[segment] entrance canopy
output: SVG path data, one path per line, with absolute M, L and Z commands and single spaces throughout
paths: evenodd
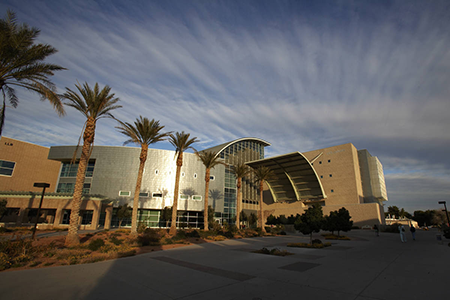
M 326 198 L 323 188 L 317 174 L 307 159 L 299 152 L 295 152 L 283 155 L 250 162 L 246 163 L 246 164 L 255 169 L 261 166 L 264 166 L 270 169 L 274 172 L 275 176 L 267 182 L 275 202 L 310 201 L 318 201 Z

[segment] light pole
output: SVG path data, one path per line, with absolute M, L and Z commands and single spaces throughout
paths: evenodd
M 450 222 L 446 206 L 446 201 L 439 201 L 438 204 L 443 204 L 444 206 L 445 211 L 448 223 L 447 224 L 448 227 L 450 227 Z
M 40 213 L 41 208 L 44 196 L 45 190 L 48 187 L 50 187 L 50 184 L 46 183 L 34 183 L 33 187 L 38 187 L 43 188 L 43 189 L 40 201 L 38 210 L 35 224 L 33 229 L 32 238 L 34 241 L 37 225 L 39 219 Z

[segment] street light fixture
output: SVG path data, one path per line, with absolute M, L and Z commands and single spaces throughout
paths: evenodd
M 448 214 L 446 205 L 446 201 L 439 201 L 438 204 L 443 204 L 444 206 L 445 211 L 448 223 L 447 222 L 447 226 L 449 226 L 450 228 L 450 222 Z
M 46 183 L 34 183 L 34 185 L 32 186 L 36 187 L 43 188 L 39 206 L 35 223 L 33 230 L 32 237 L 33 241 L 35 239 L 35 235 L 38 221 L 39 220 L 40 212 L 44 196 L 45 190 L 46 188 L 50 187 L 50 184 Z

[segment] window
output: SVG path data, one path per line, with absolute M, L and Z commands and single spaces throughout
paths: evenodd
M 152 197 L 155 198 L 162 198 L 162 196 L 163 196 L 161 192 L 154 192 L 153 194 L 152 192 Z
M 192 198 L 194 201 L 201 201 L 202 200 L 202 196 L 198 195 L 193 195 Z
M 211 175 L 210 178 L 211 181 L 214 181 L 215 180 L 215 176 L 213 175 Z
M 155 171 L 155 175 L 158 175 L 159 171 L 157 168 Z
M 129 191 L 119 191 L 119 196 L 130 196 L 131 194 L 131 192 Z
M 61 170 L 60 177 L 76 177 L 78 169 L 78 163 L 70 164 L 72 163 L 63 163 Z M 87 166 L 86 167 L 86 177 L 92 177 L 95 165 L 95 161 L 89 161 Z
M 85 183 L 84 182 L 83 187 L 82 193 L 84 194 L 88 194 L 90 193 L 91 183 Z
M 189 195 L 181 194 L 179 196 L 180 200 L 188 200 L 189 199 Z
M 321 175 L 320 178 L 323 178 L 323 175 Z
M 330 161 L 332 160 L 328 160 L 328 163 L 332 162 Z
M 15 166 L 15 162 L 6 161 L 4 160 L 0 160 L 0 175 L 8 176 L 12 176 L 13 171 Z
M 319 164 L 322 164 L 322 161 L 319 161 Z
M 185 176 L 185 172 L 182 172 L 181 175 L 181 177 L 184 177 Z
M 196 180 L 197 177 L 197 173 L 194 173 L 194 177 Z
M 57 189 L 57 193 L 73 193 L 74 189 L 74 183 L 59 183 Z
M 329 174 L 329 177 L 332 177 L 332 174 Z
M 149 197 L 149 193 L 147 192 L 141 192 L 140 194 L 139 192 L 139 197 Z
M 331 189 L 332 194 L 334 191 L 334 189 Z

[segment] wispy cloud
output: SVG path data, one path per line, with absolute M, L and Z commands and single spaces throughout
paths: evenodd
M 385 4 L 374 2 L 325 2 L 298 1 L 192 2 L 174 1 L 136 2 L 125 6 L 123 2 L 59 1 L 36 2 L 32 1 L 6 1 L 0 5 L 1 13 L 11 6 L 17 13 L 19 21 L 41 28 L 40 40 L 56 47 L 60 51 L 50 60 L 70 69 L 53 76 L 60 90 L 74 86 L 76 80 L 109 85 L 122 100 L 123 109 L 116 111 L 116 117 L 130 122 L 140 115 L 158 119 L 168 130 L 189 132 L 201 139 L 204 148 L 245 136 L 259 137 L 273 143 L 266 151 L 270 156 L 295 151 L 305 151 L 350 142 L 379 156 L 387 173 L 396 175 L 417 172 L 428 175 L 436 171 L 449 178 L 444 169 L 450 166 L 450 161 L 441 149 L 450 147 L 449 119 L 447 115 L 450 110 L 450 39 L 448 35 L 450 9 L 447 2 L 395 1 Z M 61 119 L 52 114 L 48 104 L 44 105 L 32 95 L 20 92 L 21 102 L 17 110 L 8 109 L 4 135 L 48 146 L 77 142 L 84 120 L 73 111 Z M 101 120 L 97 132 L 96 144 L 121 145 L 123 138 L 114 129 L 114 122 Z M 400 179 L 389 174 L 388 188 Z M 393 188 L 390 200 L 402 199 Z M 404 177 L 403 181 L 415 184 L 414 180 Z

